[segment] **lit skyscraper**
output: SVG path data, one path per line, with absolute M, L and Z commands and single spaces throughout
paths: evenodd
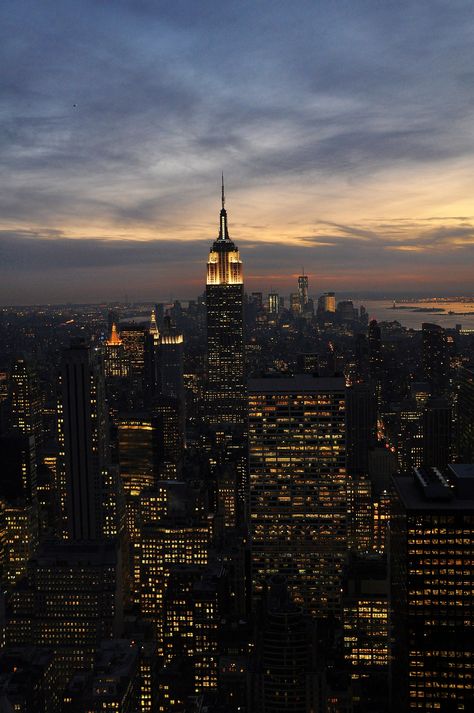
M 123 414 L 118 421 L 118 448 L 120 471 L 120 476 L 125 496 L 126 516 L 131 548 L 132 577 L 131 581 L 133 594 L 138 597 L 139 587 L 141 544 L 140 519 L 139 514 L 141 493 L 147 489 L 152 489 L 157 481 L 158 465 L 158 421 L 144 414 Z
M 42 434 L 41 396 L 37 377 L 31 367 L 24 359 L 21 358 L 16 360 L 13 366 L 11 375 L 12 427 L 16 432 L 26 435 L 33 435 L 35 438 L 35 443 L 36 449 L 41 444 Z
M 123 347 L 130 383 L 132 390 L 140 392 L 143 387 L 145 355 L 146 335 L 146 331 L 142 326 L 134 324 L 126 324 L 122 326 L 120 335 Z
M 230 239 L 227 224 L 227 213 L 225 208 L 224 185 L 222 183 L 222 204 L 218 239 L 212 244 L 207 265 L 207 278 L 206 295 L 207 317 L 208 373 L 207 408 L 210 423 L 228 422 L 233 423 L 243 422 L 244 406 L 244 348 L 243 325 L 243 285 L 242 264 L 237 247 Z
M 300 296 L 298 292 L 294 293 L 290 293 L 290 311 L 294 314 L 292 315 L 297 315 L 301 314 L 302 311 L 300 299 Z
M 388 683 L 389 639 L 388 587 L 386 562 L 384 558 L 375 556 L 351 556 L 345 571 L 343 601 L 344 657 L 350 664 L 354 700 L 370 701 L 372 706 L 366 710 L 387 710 L 383 706 Z M 380 708 L 373 707 L 375 697 Z
M 392 638 L 392 710 L 443 711 L 473 711 L 474 685 L 472 676 L 474 609 L 473 591 L 474 493 L 474 466 L 458 464 L 449 466 L 448 482 L 437 468 L 416 468 L 412 477 L 394 476 L 395 491 L 390 522 L 390 551 Z
M 278 573 L 287 576 L 289 588 L 296 602 L 313 614 L 325 614 L 339 611 L 342 572 L 347 546 L 347 479 L 345 467 L 345 380 L 338 377 L 320 378 L 305 374 L 293 377 L 250 379 L 249 384 L 249 441 L 250 523 L 252 547 L 252 575 L 254 594 L 259 595 L 263 590 L 266 579 Z
M 128 375 L 128 366 L 125 357 L 124 348 L 115 323 L 112 323 L 110 336 L 106 343 L 105 373 L 107 377 L 124 377 Z
M 269 313 L 276 316 L 279 312 L 280 306 L 280 301 L 278 293 L 272 292 L 268 296 L 268 305 Z
M 334 313 L 336 310 L 336 300 L 334 292 L 328 292 L 323 295 L 324 306 L 324 310 L 329 313 Z
M 308 275 L 302 275 L 298 277 L 298 290 L 301 307 L 303 311 L 308 302 L 309 297 L 308 296 Z

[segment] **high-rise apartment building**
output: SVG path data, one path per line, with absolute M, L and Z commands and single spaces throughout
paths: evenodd
M 474 617 L 474 600 L 472 595 L 474 584 L 474 465 L 450 465 L 448 482 L 437 469 L 415 469 L 412 476 L 394 476 L 393 506 L 390 523 L 390 548 L 392 643 L 391 661 L 392 681 L 391 694 L 393 711 L 405 710 L 428 711 L 467 711 L 473 709 L 474 699 L 473 659 Z
M 254 595 L 259 595 L 263 590 L 266 580 L 274 574 L 285 574 L 294 600 L 315 615 L 339 611 L 341 576 L 347 545 L 347 479 L 345 465 L 345 382 L 339 377 L 322 378 L 304 374 L 291 377 L 252 379 L 248 382 L 249 398 L 249 443 L 250 523 L 252 550 L 252 574 Z
M 243 293 L 243 283 L 242 266 L 238 249 L 229 237 L 223 185 L 222 186 L 222 204 L 218 239 L 213 244 L 210 251 L 207 266 L 206 304 L 207 310 L 207 344 L 208 348 L 207 361 L 208 370 L 207 407 L 207 417 L 210 423 L 226 422 L 235 423 L 242 423 L 244 419 L 245 396 L 244 379 Z

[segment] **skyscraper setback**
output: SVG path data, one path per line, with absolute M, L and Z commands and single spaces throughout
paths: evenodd
M 224 184 L 222 180 L 222 204 L 218 239 L 214 241 L 210 251 L 207 266 L 206 304 L 207 310 L 207 363 L 208 367 L 207 416 L 210 423 L 242 423 L 244 418 L 244 398 L 245 394 L 244 377 L 243 293 L 243 283 L 242 264 L 237 247 L 229 237 L 225 204 Z

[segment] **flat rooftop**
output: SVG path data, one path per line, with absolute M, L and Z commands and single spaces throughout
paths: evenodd
M 447 512 L 474 511 L 474 498 L 470 498 L 458 497 L 452 489 L 450 499 L 441 499 L 438 497 L 431 497 L 427 496 L 415 481 L 414 476 L 409 476 L 393 476 L 393 482 L 397 492 L 406 509 L 410 511 L 426 511 Z
M 69 567 L 81 564 L 92 566 L 115 565 L 117 561 L 117 544 L 115 540 L 108 540 L 106 541 L 61 542 L 55 541 L 46 541 L 41 544 L 33 558 L 42 566 L 48 565 Z
M 247 384 L 249 393 L 264 393 L 268 392 L 285 393 L 313 393 L 331 391 L 345 391 L 345 378 L 341 376 L 326 377 L 328 376 L 315 376 L 311 374 L 297 374 L 292 376 L 274 376 L 262 377 L 248 380 Z

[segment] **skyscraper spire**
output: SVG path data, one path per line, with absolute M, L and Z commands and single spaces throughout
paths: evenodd
M 225 197 L 224 180 L 224 176 L 222 172 L 222 185 L 221 202 L 220 221 L 219 236 L 218 240 L 229 240 L 229 237 L 227 225 L 227 214 L 225 208 Z
M 243 317 L 243 283 L 242 264 L 237 247 L 229 236 L 227 228 L 227 215 L 225 207 L 225 197 L 224 178 L 222 174 L 220 223 L 219 236 L 213 243 L 208 256 L 206 290 L 208 358 L 207 412 L 210 423 L 243 423 L 243 414 L 245 402 L 244 368 Z

